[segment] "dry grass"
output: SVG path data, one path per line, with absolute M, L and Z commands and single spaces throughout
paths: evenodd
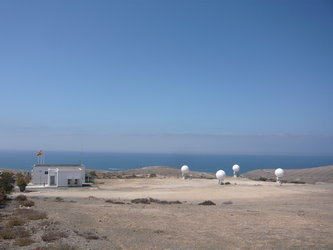
M 65 233 L 60 231 L 55 231 L 57 232 L 46 232 L 41 236 L 42 240 L 47 242 L 54 241 L 59 239 L 68 237 L 69 236 Z
M 100 238 L 99 237 L 97 234 L 90 232 L 81 232 L 75 231 L 76 234 L 80 236 L 85 238 L 86 239 L 92 239 L 96 240 Z
M 33 243 L 35 242 L 30 238 L 26 237 L 24 238 L 19 238 L 15 240 L 14 245 L 21 246 L 27 246 L 32 244 Z
M 5 228 L 1 230 L 0 233 L 0 238 L 5 239 L 14 239 L 16 235 L 15 235 L 14 231 L 10 228 Z
M 43 212 L 31 209 L 18 209 L 14 211 L 13 214 L 21 217 L 22 218 L 30 220 L 35 220 L 46 219 L 47 217 L 47 216 L 46 212 Z
M 56 202 L 64 202 L 64 199 L 60 197 L 57 197 L 53 200 Z
M 15 238 L 23 238 L 30 237 L 31 235 L 31 234 L 28 230 L 21 226 L 20 226 L 13 228 L 13 232 L 14 232 L 16 236 Z
M 60 243 L 56 244 L 46 249 L 48 250 L 76 250 L 76 248 L 68 244 L 63 243 Z
M 23 225 L 28 221 L 15 217 L 13 218 L 9 218 L 11 219 L 7 222 L 6 227 L 11 228 L 16 227 L 14 226 L 19 226 Z
M 22 195 L 19 195 L 16 197 L 15 198 L 16 201 L 26 201 L 27 199 L 27 197 L 26 196 L 21 194 Z
M 27 207 L 31 207 L 35 205 L 34 201 L 30 200 L 23 200 L 25 201 L 21 201 L 20 204 L 22 206 Z

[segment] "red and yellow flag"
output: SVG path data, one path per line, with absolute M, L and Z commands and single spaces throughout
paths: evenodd
M 39 156 L 42 155 L 42 150 L 41 150 L 35 154 L 37 155 L 35 156 Z

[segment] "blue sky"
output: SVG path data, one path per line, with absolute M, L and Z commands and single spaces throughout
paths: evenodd
M 284 153 L 293 154 L 333 154 L 333 114 L 332 110 L 333 80 L 333 1 L 194 1 L 81 1 L 0 1 L 0 149 L 20 149 L 73 150 L 127 152 L 181 152 L 225 154 L 231 153 L 268 154 Z

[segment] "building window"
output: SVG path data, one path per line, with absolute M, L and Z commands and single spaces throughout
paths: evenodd
M 78 179 L 75 179 L 75 185 L 79 184 L 78 183 Z
M 48 171 L 45 171 L 45 175 L 49 174 L 48 173 Z
M 71 183 L 71 179 L 66 180 L 68 181 L 68 185 L 72 184 Z

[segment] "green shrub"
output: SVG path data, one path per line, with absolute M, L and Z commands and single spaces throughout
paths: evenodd
M 15 178 L 14 180 L 14 175 L 13 173 L 5 172 L 0 175 L 0 195 L 3 195 L 10 194 L 14 188 Z
M 20 173 L 16 174 L 16 184 L 19 188 L 21 192 L 24 192 L 26 187 L 29 183 L 31 179 L 30 176 L 22 174 L 23 173 Z

